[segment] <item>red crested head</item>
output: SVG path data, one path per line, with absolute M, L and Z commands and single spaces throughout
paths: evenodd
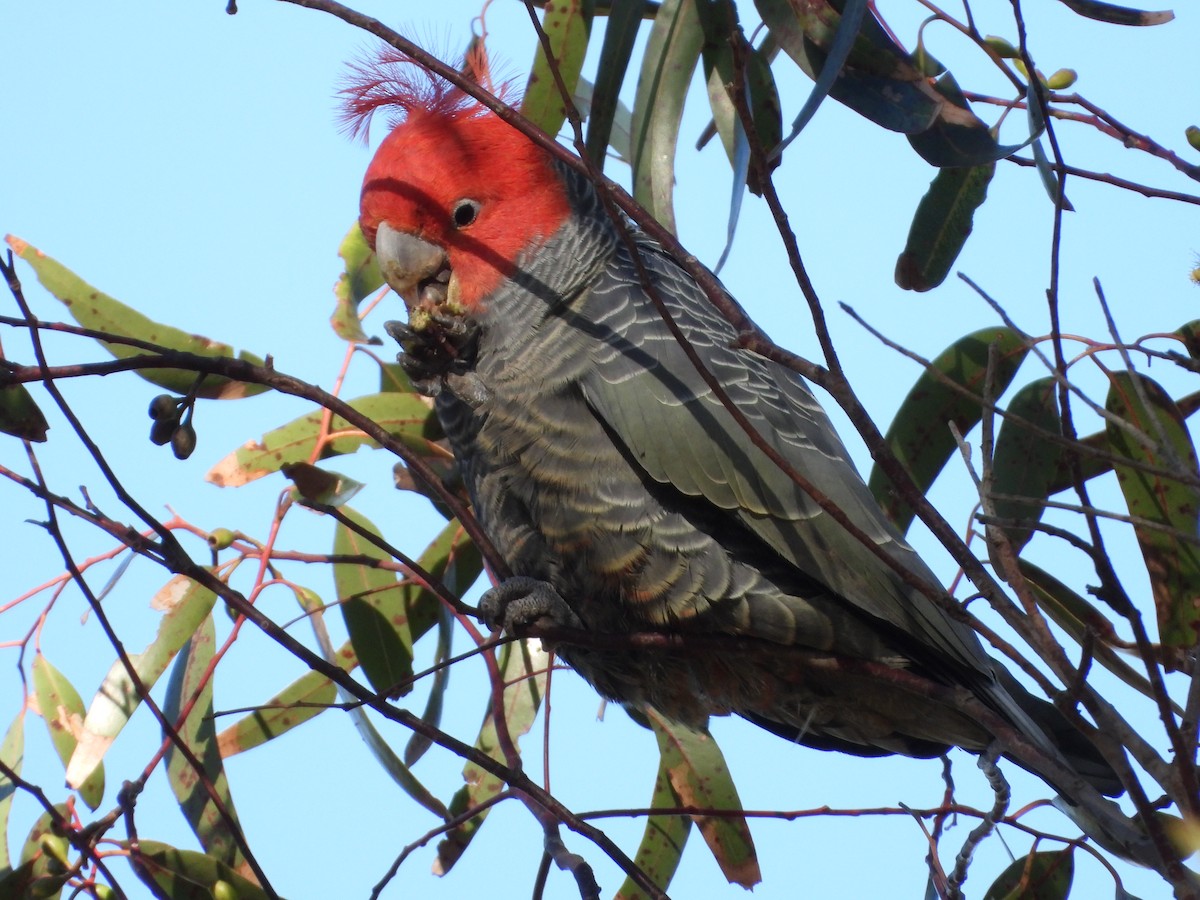
M 409 59 L 391 50 L 371 64 L 355 67 L 352 83 L 345 89 L 345 118 L 353 134 L 365 132 L 374 114 L 383 111 L 391 113 L 392 130 L 379 147 L 367 171 L 361 195 L 360 226 L 373 248 L 381 225 L 441 248 L 456 285 L 455 297 L 467 311 L 477 311 L 502 280 L 513 273 L 517 256 L 544 243 L 563 224 L 570 210 L 562 182 L 544 151 L 465 92 L 426 72 Z

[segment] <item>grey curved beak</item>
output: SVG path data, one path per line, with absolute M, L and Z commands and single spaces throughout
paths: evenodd
M 377 229 L 375 245 L 376 253 L 381 272 L 387 284 L 411 306 L 417 301 L 419 285 L 433 277 L 447 265 L 447 259 L 443 250 L 435 245 L 412 235 L 397 231 L 385 223 L 381 223 Z

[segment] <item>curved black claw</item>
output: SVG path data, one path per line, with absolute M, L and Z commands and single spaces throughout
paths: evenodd
M 500 627 L 512 634 L 543 616 L 559 627 L 582 628 L 583 624 L 559 593 L 549 583 L 528 577 L 513 577 L 486 591 L 480 599 L 479 608 L 482 619 L 492 628 Z

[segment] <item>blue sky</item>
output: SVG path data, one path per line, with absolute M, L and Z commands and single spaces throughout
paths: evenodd
M 325 15 L 283 4 L 246 0 L 231 19 L 220 2 L 77 4 L 44 0 L 7 9 L 0 44 L 6 135 L 0 147 L 0 231 L 19 235 L 117 298 L 171 324 L 274 358 L 277 368 L 330 388 L 345 348 L 328 327 L 339 241 L 356 216 L 358 188 L 371 151 L 338 133 L 334 96 L 347 60 L 371 45 L 370 38 Z M 927 357 L 994 318 L 980 300 L 955 278 L 928 295 L 901 293 L 891 277 L 913 210 L 934 172 L 903 141 L 829 102 L 787 154 L 776 179 L 850 377 L 881 426 L 886 424 L 920 371 L 882 346 L 835 307 L 846 301 L 881 331 Z M 364 897 L 400 848 L 435 824 L 381 774 L 347 719 L 332 711 L 284 739 L 229 761 L 233 794 L 252 845 L 282 896 Z M 1173 329 L 1198 316 L 1200 294 L 1187 282 L 1200 242 L 1197 209 L 1073 179 L 1067 189 L 1078 212 L 1066 219 L 1062 280 L 1064 331 L 1106 338 L 1090 279 L 1100 277 L 1125 338 Z M 233 527 L 265 536 L 280 479 L 224 491 L 203 482 L 205 471 L 234 447 L 305 411 L 297 401 L 262 398 L 200 407 L 200 448 L 183 464 L 147 441 L 146 403 L 160 390 L 130 375 L 67 385 L 68 397 L 134 496 L 165 517 L 164 503 L 201 528 Z M 1045 72 L 1069 65 L 1081 74 L 1077 88 L 1132 127 L 1200 162 L 1181 136 L 1200 117 L 1195 10 L 1182 5 L 1173 25 L 1127 30 L 1081 20 L 1054 2 L 1027 8 L 1032 52 Z M 764 880 L 755 897 L 830 896 L 920 896 L 925 885 L 922 833 L 902 817 L 754 822 Z M 893 759 L 863 761 L 793 747 L 738 720 L 713 722 L 747 809 L 932 805 L 942 796 L 938 763 Z M 613 707 L 598 721 L 596 694 L 572 673 L 555 676 L 550 740 L 553 789 L 574 810 L 646 805 L 656 767 L 653 738 Z M 959 267 L 995 296 L 1028 332 L 1044 334 L 1052 205 L 1032 172 L 1002 163 Z M 538 830 L 522 806 L 505 804 L 448 878 L 430 877 L 431 848 L 414 854 L 385 896 L 527 896 L 541 850 Z M 752 315 L 784 346 L 816 359 L 811 325 L 764 204 L 747 197 L 733 253 L 721 277 Z M 698 154 L 689 147 L 708 119 L 699 89 L 684 114 L 676 202 L 683 244 L 711 266 L 722 252 L 729 169 L 716 142 Z M 26 520 L 45 517 L 38 502 L 1 480 L 0 604 L 57 574 L 62 564 L 44 531 Z M 335 465 L 369 486 L 354 502 L 404 548 L 419 551 L 439 526 L 424 500 L 391 490 L 391 458 L 362 452 Z M 114 658 L 77 592 L 68 589 L 49 615 L 41 647 L 88 699 Z M 216 674 L 218 709 L 260 703 L 301 673 L 300 665 L 249 629 Z M 1062 124 L 1059 131 L 1069 163 L 1195 194 L 1195 186 L 1168 165 L 1080 125 Z M 61 416 L 45 403 L 53 431 L 37 454 L 50 484 L 65 494 L 84 484 L 102 509 L 125 518 Z M 477 5 L 455 0 L 437 9 L 377 2 L 360 7 L 404 31 L 456 48 L 465 43 Z M 166 577 L 139 561 L 105 601 L 130 649 L 144 647 L 158 623 L 147 601 Z M 506 72 L 523 73 L 535 41 L 521 5 L 501 0 L 487 13 L 492 50 Z M 925 31 L 929 48 L 972 89 L 1005 89 L 966 41 L 936 24 Z M 120 738 L 110 755 L 107 809 L 119 780 L 137 775 L 157 746 L 156 727 L 143 711 Z M 138 809 L 139 833 L 189 847 L 195 842 L 158 774 Z M 679 897 L 738 897 L 694 835 L 672 893 Z M 456 671 L 446 729 L 470 741 L 479 723 L 481 670 L 469 664 Z M 38 720 L 30 717 L 26 773 L 57 797 L 61 773 Z M 968 527 L 971 487 L 958 466 L 935 487 L 934 497 L 955 526 Z M 327 552 L 331 523 L 301 511 L 288 519 L 282 546 Z M 444 799 L 460 785 L 461 761 L 435 749 L 417 772 Z M 4 649 L 0 669 L 0 722 L 10 722 L 22 701 L 16 651 Z M 886 0 L 882 12 L 909 46 L 926 11 L 914 3 Z M 811 84 L 782 59 L 777 66 L 786 119 L 799 109 Z M 101 350 L 80 339 L 49 339 L 51 357 L 61 363 L 104 358 Z M 977 896 L 1007 861 L 995 840 L 982 853 L 969 885 Z M 0 616 L 0 641 L 22 635 L 45 604 L 41 599 Z M 981 804 L 989 798 L 969 756 L 954 755 L 963 799 Z M 982 31 L 1015 38 L 1007 2 L 976 9 Z M 621 883 L 615 867 L 581 838 L 569 842 L 595 866 L 606 896 Z M 1112 881 L 1081 858 L 1079 896 L 1108 896 Z M 64 310 L 20 269 L 37 315 L 60 320 Z M 68 532 L 82 558 L 110 549 L 104 537 L 72 524 Z M 345 396 L 374 391 L 374 369 L 364 361 L 351 369 Z M 1049 543 L 1037 559 L 1086 580 L 1077 560 Z M 604 825 L 628 852 L 636 848 L 641 823 L 611 820 Z M 11 826 L 14 853 L 37 812 L 19 797 Z M 294 601 L 282 593 L 265 596 L 266 610 L 282 622 L 296 616 Z M 25 452 L 12 440 L 0 441 L 0 465 L 26 472 Z M 0 334 L 8 358 L 30 361 L 28 342 L 8 328 Z M 943 553 L 917 533 L 918 544 L 947 582 L 955 571 Z M 1132 872 L 1126 887 L 1144 899 L 1164 894 L 1154 879 Z M 1037 782 L 1011 770 L 1020 803 L 1046 794 Z M 526 743 L 530 770 L 540 770 L 541 718 Z M 548 896 L 573 896 L 567 876 L 554 874 Z M 864 472 L 870 460 L 844 424 L 841 428 Z M 305 575 L 327 599 L 332 591 L 326 571 Z M 1134 580 L 1130 589 L 1151 608 L 1145 584 Z M 1098 492 L 1103 503 L 1121 504 L 1111 486 Z M 367 324 L 375 334 L 399 305 Z M 1093 372 L 1083 378 L 1102 398 L 1103 386 Z M 1135 579 L 1137 559 L 1117 560 Z M 408 735 L 383 728 L 398 746 Z M 1048 813 L 1046 827 L 1069 827 Z

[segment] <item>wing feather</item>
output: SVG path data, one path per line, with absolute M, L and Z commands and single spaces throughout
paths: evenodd
M 949 618 L 937 605 L 907 584 L 827 513 L 759 449 L 709 388 L 646 297 L 628 252 L 621 250 L 578 311 L 598 339 L 592 365 L 580 386 L 591 408 L 653 480 L 727 511 L 784 559 L 858 609 L 901 630 L 941 658 L 949 657 L 968 668 L 991 674 L 991 664 L 970 627 Z M 653 243 L 641 242 L 642 260 L 675 321 L 732 400 L 766 442 L 832 500 L 858 528 L 915 574 L 936 584 L 936 577 L 887 521 L 856 470 L 824 411 L 797 376 L 765 358 L 733 346 L 736 334 L 684 272 Z

